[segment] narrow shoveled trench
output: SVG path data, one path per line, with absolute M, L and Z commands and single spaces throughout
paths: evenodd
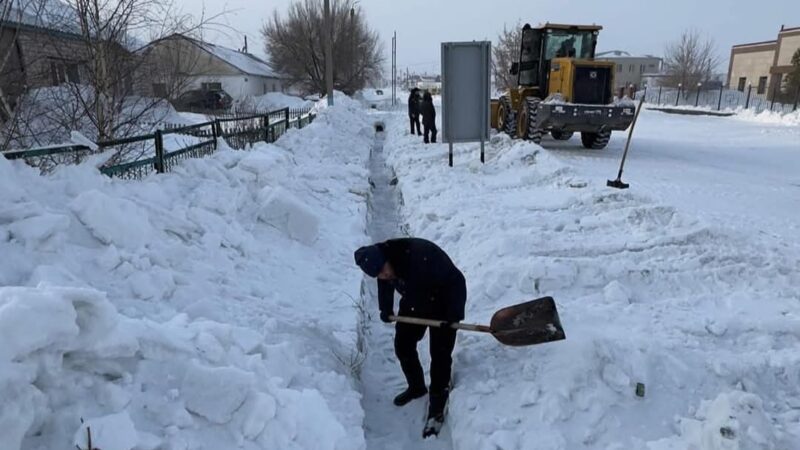
M 368 323 L 364 325 L 367 355 L 361 370 L 362 394 L 362 406 L 365 412 L 364 429 L 368 449 L 383 450 L 440 449 L 453 449 L 449 430 L 446 425 L 438 438 L 423 440 L 421 436 L 427 405 L 427 398 L 416 400 L 401 408 L 394 406 L 391 399 L 405 387 L 405 380 L 394 355 L 393 344 L 394 328 L 377 320 L 377 285 L 373 279 L 365 278 L 364 303 L 368 314 L 362 315 Z M 376 124 L 376 135 L 370 157 L 370 185 L 368 230 L 373 243 L 403 235 L 399 213 L 400 195 L 393 183 L 394 175 L 386 164 L 383 147 L 386 137 L 382 124 Z M 427 336 L 419 345 L 421 362 L 428 367 Z

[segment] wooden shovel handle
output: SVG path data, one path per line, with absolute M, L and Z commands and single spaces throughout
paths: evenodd
M 465 324 L 457 322 L 453 323 L 445 321 L 436 320 L 401 316 L 389 316 L 389 319 L 392 321 L 425 326 L 437 327 L 441 328 L 446 327 L 470 331 L 493 333 L 489 326 L 471 324 Z

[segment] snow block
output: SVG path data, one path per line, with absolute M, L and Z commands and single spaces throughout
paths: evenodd
M 57 343 L 74 339 L 79 333 L 79 329 L 76 323 L 77 313 L 70 303 L 65 302 L 51 291 L 42 291 L 31 288 L 0 288 L 0 356 L 0 362 L 14 360 L 40 349 Z
M 113 198 L 97 190 L 91 190 L 81 194 L 74 200 L 69 205 L 80 221 L 90 232 L 93 236 L 106 245 L 115 245 L 119 247 L 133 250 L 143 246 L 152 233 L 147 211 L 127 199 Z
M 271 396 L 265 393 L 259 392 L 249 397 L 242 409 L 245 418 L 242 424 L 242 432 L 244 436 L 249 439 L 255 439 L 264 429 L 268 421 L 272 420 L 275 416 L 277 409 L 277 405 L 275 399 Z
M 203 366 L 196 363 L 189 367 L 183 382 L 181 391 L 184 397 L 187 409 L 192 412 L 218 424 L 224 424 L 230 422 L 235 411 L 239 409 L 247 398 L 255 382 L 254 374 L 232 367 L 222 367 L 214 368 Z
M 712 401 L 702 401 L 695 418 L 683 418 L 679 419 L 680 435 L 648 443 L 648 450 L 671 450 L 686 449 L 721 450 L 756 449 L 775 449 L 780 448 L 775 427 L 765 412 L 762 400 L 756 395 L 739 390 L 720 394 Z
M 320 219 L 302 201 L 283 188 L 272 188 L 266 187 L 259 194 L 259 202 L 262 206 L 258 216 L 260 220 L 271 225 L 286 234 L 292 239 L 310 246 L 318 237 Z
M 35 351 L 48 347 L 53 347 L 60 350 L 72 350 L 80 348 L 90 347 L 108 335 L 117 326 L 117 315 L 116 310 L 99 290 L 77 288 L 52 288 L 46 287 L 32 288 L 13 287 L 0 289 L 0 343 L 0 361 L 21 358 Z
M 70 224 L 70 219 L 66 215 L 46 213 L 29 218 L 20 220 L 13 223 L 9 226 L 9 230 L 13 238 L 18 239 L 30 245 L 39 245 L 56 235 L 67 230 Z
M 73 444 L 82 449 L 88 449 L 88 436 L 87 429 L 90 429 L 93 448 L 105 450 L 130 450 L 139 444 L 139 438 L 137 432 L 131 419 L 128 412 L 124 411 L 120 413 L 87 420 L 81 426 L 76 432 L 73 440 Z

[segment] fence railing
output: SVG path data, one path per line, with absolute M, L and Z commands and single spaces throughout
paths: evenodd
M 764 111 L 772 111 L 782 113 L 789 113 L 797 110 L 800 103 L 800 86 L 792 93 L 785 93 L 777 91 L 768 96 L 766 92 L 759 93 L 750 86 L 743 90 L 728 89 L 723 86 L 712 90 L 704 89 L 700 86 L 692 89 L 657 87 L 645 88 L 635 94 L 636 99 L 643 95 L 646 103 L 664 106 L 687 106 L 710 109 L 718 111 L 728 109 L 734 110 L 739 108 L 753 111 L 757 113 Z
M 166 124 L 153 133 L 97 143 L 97 149 L 82 145 L 68 145 L 2 152 L 4 157 L 11 160 L 24 159 L 28 164 L 39 168 L 42 173 L 48 173 L 61 164 L 79 164 L 89 157 L 98 154 L 109 154 L 99 168 L 101 172 L 109 176 L 127 179 L 141 179 L 152 173 L 163 173 L 171 171 L 178 162 L 186 159 L 203 157 L 217 151 L 218 139 L 224 139 L 228 146 L 240 150 L 259 142 L 274 142 L 290 128 L 303 128 L 313 121 L 315 116 L 309 109 L 284 109 L 246 116 L 224 117 L 190 126 Z

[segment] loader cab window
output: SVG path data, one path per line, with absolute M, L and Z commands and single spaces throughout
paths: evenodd
M 573 31 L 552 29 L 554 30 L 548 30 L 547 37 L 545 59 L 548 60 L 559 57 L 569 57 L 581 59 L 593 58 L 594 48 L 594 33 L 591 31 Z
M 539 84 L 539 76 L 541 45 L 541 31 L 528 28 L 524 28 L 522 38 L 519 71 L 519 84 L 525 86 L 535 86 Z

